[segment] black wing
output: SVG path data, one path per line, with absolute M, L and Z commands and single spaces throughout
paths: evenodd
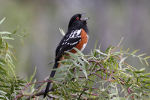
M 81 38 L 81 29 L 79 30 L 73 30 L 70 34 L 66 34 L 64 37 L 61 41 L 56 49 L 56 58 L 57 58 L 61 57 L 64 53 L 65 51 L 69 51 L 70 50 L 74 47 L 80 42 Z

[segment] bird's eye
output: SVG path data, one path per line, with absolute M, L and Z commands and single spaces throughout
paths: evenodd
M 79 20 L 79 17 L 76 17 L 76 20 Z

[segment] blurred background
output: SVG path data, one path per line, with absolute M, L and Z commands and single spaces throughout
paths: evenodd
M 32 74 L 35 67 L 37 67 L 37 72 L 36 77 L 38 80 L 42 80 L 49 75 L 52 65 L 47 65 L 54 60 L 55 54 L 55 49 L 59 42 L 62 37 L 59 31 L 59 28 L 62 28 L 66 33 L 67 29 L 68 23 L 73 14 L 80 13 L 86 13 L 87 16 L 91 18 L 88 20 L 89 34 L 90 38 L 88 44 L 88 45 L 84 51 L 85 54 L 88 54 L 94 47 L 96 41 L 100 45 L 101 43 L 101 47 L 103 51 L 110 45 L 117 45 L 122 37 L 124 37 L 124 40 L 122 44 L 124 49 L 131 48 L 131 50 L 140 49 L 140 53 L 146 52 L 149 56 L 150 54 L 150 0 L 72 0 L 13 0 L 0 0 L 0 19 L 6 16 L 6 21 L 0 26 L 0 30 L 4 31 L 5 30 L 12 32 L 17 31 L 17 35 L 21 36 L 25 34 L 25 36 L 20 39 L 16 36 L 17 39 L 15 41 L 11 41 L 14 47 L 14 51 L 16 55 L 16 59 L 17 65 L 16 71 L 22 78 L 26 78 Z M 132 62 L 134 65 L 135 63 L 133 60 Z

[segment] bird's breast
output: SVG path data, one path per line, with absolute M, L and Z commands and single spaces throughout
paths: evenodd
M 81 29 L 81 40 L 79 42 L 75 47 L 76 48 L 79 50 L 83 51 L 87 44 L 89 36 L 88 38 L 88 36 L 84 29 Z M 76 53 L 76 52 L 73 48 L 71 51 L 72 53 Z

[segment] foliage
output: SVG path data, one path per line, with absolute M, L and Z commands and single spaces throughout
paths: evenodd
M 118 47 L 110 47 L 104 52 L 103 52 L 99 49 L 94 49 L 91 53 L 90 55 L 85 55 L 76 49 L 78 52 L 77 54 L 73 54 L 68 52 L 71 58 L 61 61 L 62 67 L 58 68 L 57 71 L 57 76 L 53 79 L 54 87 L 53 85 L 54 90 L 49 93 L 50 94 L 55 98 L 70 99 L 90 99 L 111 100 L 128 100 L 132 99 L 145 100 L 149 98 L 150 98 L 150 73 L 145 73 L 145 68 L 141 66 L 141 69 L 137 69 L 126 61 L 129 57 L 134 57 L 131 59 L 137 58 L 143 63 L 144 61 L 147 65 L 148 63 L 147 58 L 148 60 L 149 56 L 144 57 L 144 54 L 136 55 L 137 50 L 133 51 L 134 52 L 129 52 L 129 49 L 128 49 L 124 51 L 123 50 L 117 51 Z
M 23 85 L 24 81 L 19 79 L 16 75 L 15 72 L 14 57 L 13 53 L 11 49 L 12 49 L 12 46 L 6 41 L 11 41 L 15 39 L 13 38 L 12 37 L 12 33 L 5 31 L 1 31 L 0 34 L 0 99 L 7 100 L 12 100 L 12 97 L 13 99 L 15 95 L 17 95 L 20 89 Z M 1 25 L 5 19 L 4 17 L 0 22 Z
M 70 55 L 69 59 L 67 56 L 65 60 L 64 60 L 60 62 L 62 67 L 58 68 L 57 71 L 56 75 L 54 78 L 50 79 L 53 83 L 53 87 L 52 91 L 49 92 L 49 96 L 46 97 L 48 98 L 63 99 L 67 100 L 76 99 L 80 100 L 85 99 L 85 100 L 89 99 L 94 100 L 92 99 L 107 100 L 148 100 L 150 97 L 150 73 L 146 73 L 143 63 L 144 64 L 148 65 L 148 61 L 149 56 L 145 56 L 145 54 L 137 54 L 137 50 L 131 52 L 129 49 L 125 50 L 121 49 L 119 49 L 120 46 L 120 42 L 119 45 L 115 47 L 110 47 L 104 52 L 102 52 L 100 48 L 98 49 L 94 49 L 89 55 L 85 55 L 81 52 L 78 50 L 74 48 L 77 52 L 77 54 L 73 54 L 69 52 L 65 52 Z M 39 89 L 33 92 L 29 95 L 28 93 L 28 98 L 38 97 L 44 93 L 43 91 L 45 87 L 43 89 L 43 84 L 41 84 Z M 138 69 L 127 61 L 130 57 L 133 60 L 137 58 L 142 63 L 140 69 Z M 40 83 L 44 83 L 48 81 L 42 81 L 44 82 L 33 83 L 33 85 Z M 41 96 L 41 99 L 43 99 L 43 96 Z

